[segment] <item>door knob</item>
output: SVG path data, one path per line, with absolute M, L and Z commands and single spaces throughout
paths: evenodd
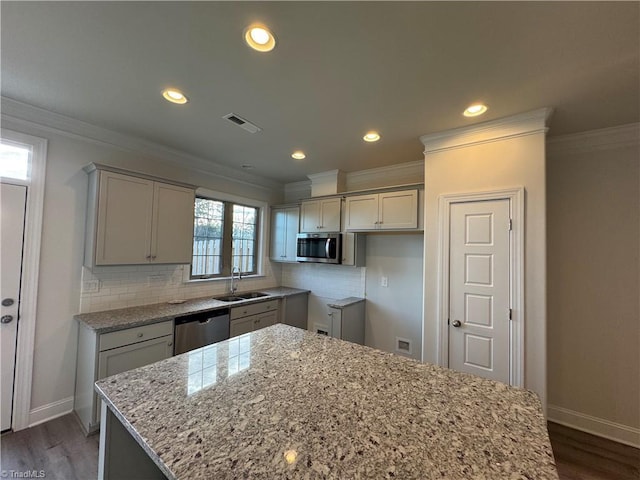
M 2 300 L 2 306 L 10 306 L 14 304 L 14 299 L 10 298 L 6 298 Z
M 461 322 L 458 320 L 454 320 L 452 323 L 453 326 L 457 328 L 461 326 Z
M 13 316 L 11 315 L 3 315 L 0 319 L 0 323 L 5 324 L 11 323 L 13 320 Z

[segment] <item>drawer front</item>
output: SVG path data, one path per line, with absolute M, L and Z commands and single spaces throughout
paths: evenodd
M 173 335 L 173 321 L 169 320 L 164 322 L 121 330 L 100 335 L 99 350 L 103 351 L 143 341 L 168 335 Z
M 231 308 L 230 315 L 231 320 L 244 317 L 250 315 L 254 315 L 277 310 L 279 300 L 270 300 L 270 301 L 248 304 L 248 305 Z

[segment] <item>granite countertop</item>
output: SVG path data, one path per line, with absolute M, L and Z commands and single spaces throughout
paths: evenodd
M 257 303 L 283 297 L 309 292 L 308 290 L 286 287 L 273 287 L 260 290 L 260 292 L 267 293 L 269 296 L 234 302 L 225 302 L 214 299 L 213 296 L 188 300 L 178 304 L 172 304 L 167 302 L 89 313 L 74 315 L 76 320 L 99 333 L 103 333 L 169 320 L 179 316 L 205 311 L 234 307 L 251 303 Z
M 335 300 L 327 304 L 330 307 L 338 308 L 339 309 L 344 308 L 350 305 L 364 301 L 365 301 L 365 299 L 360 297 L 348 297 L 343 299 L 337 300 Z
M 279 324 L 99 381 L 95 390 L 168 479 L 210 479 L 214 478 L 289 479 L 316 478 L 336 479 L 379 478 L 420 479 L 558 479 L 540 400 L 534 393 L 488 380 Z

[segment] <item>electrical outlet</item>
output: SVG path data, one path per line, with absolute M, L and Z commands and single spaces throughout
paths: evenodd
M 380 281 L 380 285 L 383 287 L 388 287 L 388 277 L 386 276 L 381 276 Z
M 95 293 L 99 292 L 100 288 L 100 281 L 96 279 L 97 280 L 88 280 L 83 282 L 83 292 L 86 293 Z

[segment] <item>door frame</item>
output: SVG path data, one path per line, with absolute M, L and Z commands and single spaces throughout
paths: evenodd
M 449 309 L 449 271 L 450 249 L 450 208 L 452 204 L 494 200 L 509 200 L 512 229 L 510 239 L 510 290 L 509 295 L 512 314 L 510 325 L 509 384 L 515 386 L 524 387 L 524 342 L 525 326 L 524 277 L 525 193 L 524 187 L 476 192 L 443 194 L 439 196 L 438 245 L 438 263 L 437 326 L 437 354 L 438 364 L 445 367 L 449 366 L 449 336 L 448 331 Z
M 13 398 L 13 407 L 11 428 L 15 431 L 30 427 L 30 416 L 37 305 L 38 286 L 44 200 L 47 147 L 47 140 L 45 139 L 2 128 L 0 132 L 0 137 L 8 143 L 32 147 L 30 178 L 26 181 L 7 179 L 10 183 L 23 185 L 27 187 L 21 282 L 20 283 L 20 302 Z

